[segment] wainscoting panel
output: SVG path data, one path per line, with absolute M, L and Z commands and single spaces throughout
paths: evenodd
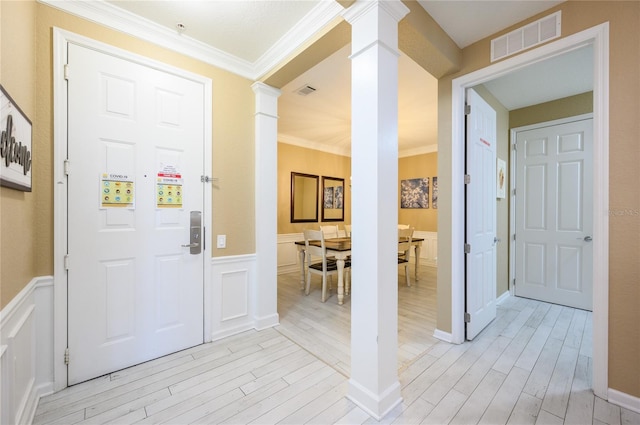
M 211 290 L 204 292 L 210 294 L 211 310 L 211 340 L 216 340 L 254 328 L 254 316 L 253 294 L 255 289 L 256 259 L 255 254 L 229 257 L 216 257 L 211 260 Z
M 437 267 L 437 232 L 428 232 L 415 230 L 414 235 L 416 237 L 425 239 L 421 248 L 420 259 L 420 264 L 430 266 Z
M 43 277 L 34 279 L 0 312 L 0 423 L 13 424 L 31 423 L 39 398 L 53 391 L 53 329 L 52 325 L 53 297 L 53 277 Z
M 279 234 L 277 238 L 277 260 L 278 274 L 288 273 L 300 270 L 300 262 L 297 248 L 294 242 L 304 240 L 304 233 L 294 233 L 292 234 Z

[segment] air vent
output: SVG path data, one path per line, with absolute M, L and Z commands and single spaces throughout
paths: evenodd
M 316 90 L 315 88 L 307 84 L 301 87 L 295 91 L 298 94 L 304 96 L 306 96 L 310 94 L 315 92 Z
M 555 13 L 495 39 L 491 41 L 491 60 L 492 62 L 506 57 L 556 38 L 560 37 L 561 33 L 561 10 Z

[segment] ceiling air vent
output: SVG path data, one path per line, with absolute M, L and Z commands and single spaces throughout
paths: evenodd
M 301 87 L 295 91 L 298 94 L 304 96 L 308 95 L 316 91 L 316 89 L 308 84 Z
M 560 37 L 561 33 L 561 11 L 557 12 L 495 39 L 491 41 L 491 60 L 492 62 L 506 57 L 553 39 Z

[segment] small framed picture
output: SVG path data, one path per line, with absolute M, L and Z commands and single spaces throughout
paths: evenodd
M 504 199 L 506 195 L 506 162 L 498 157 L 497 162 L 497 188 L 496 195 L 498 199 Z

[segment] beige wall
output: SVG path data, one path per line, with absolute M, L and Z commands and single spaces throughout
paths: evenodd
M 345 179 L 344 202 L 344 222 L 332 221 L 325 224 L 337 224 L 342 228 L 344 224 L 351 224 L 351 190 L 349 186 L 351 173 L 351 162 L 350 157 L 309 149 L 278 142 L 278 234 L 302 233 L 305 228 L 313 228 L 318 229 L 322 222 L 291 223 L 290 216 L 291 184 L 291 172 L 296 172 L 315 175 L 319 175 L 319 191 L 322 191 L 322 176 Z M 321 211 L 318 209 L 318 219 L 321 220 Z
M 2 187 L 0 191 L 0 308 L 4 307 L 35 276 L 36 258 L 36 247 L 39 242 L 35 219 L 37 199 L 47 189 L 42 187 L 39 176 L 46 172 L 47 167 L 40 159 L 41 148 L 37 146 L 36 66 L 35 60 L 36 2 L 18 2 L 0 1 L 0 83 L 33 123 L 32 129 L 33 133 L 32 192 L 28 193 Z
M 640 62 L 637 55 L 640 50 L 640 2 L 588 2 L 568 1 L 546 12 L 463 49 L 463 68 L 458 74 L 439 79 L 439 168 L 441 177 L 439 215 L 438 329 L 450 332 L 451 278 L 451 202 L 450 195 L 451 167 L 445 164 L 451 164 L 451 83 L 453 78 L 490 65 L 490 39 L 557 10 L 562 10 L 562 37 L 567 36 L 608 21 L 610 25 L 609 112 L 610 185 L 609 206 L 610 215 L 609 266 L 609 387 L 640 398 L 640 374 L 637 369 L 640 356 L 640 311 L 640 286 L 637 281 L 640 274 L 640 192 L 640 174 L 636 171 L 640 160 L 640 145 L 637 138 L 640 133 L 640 77 Z
M 255 252 L 254 151 L 254 94 L 251 88 L 251 81 L 204 63 L 70 15 L 34 1 L 10 2 L 2 1 L 2 82 L 33 121 L 33 193 L 27 194 L 3 188 L 0 194 L 2 218 L 2 265 L 0 286 L 3 308 L 33 277 L 53 274 L 53 125 L 52 60 L 53 56 L 52 27 L 57 27 L 208 77 L 212 79 L 213 115 L 212 149 L 213 155 L 213 176 L 220 180 L 212 185 L 213 197 L 213 221 L 209 227 L 214 234 L 223 233 L 227 235 L 227 248 L 223 250 L 213 249 L 212 256 L 247 254 Z
M 399 158 L 398 171 L 398 176 L 399 180 L 418 178 L 429 177 L 430 189 L 430 205 L 429 209 L 406 209 L 400 208 L 400 182 L 398 182 L 398 209 L 398 222 L 402 224 L 409 224 L 417 230 L 435 232 L 437 231 L 437 224 L 438 210 L 433 208 L 432 202 L 433 184 L 433 177 L 438 177 L 437 158 L 437 153 L 429 153 L 407 157 Z
M 565 118 L 576 116 L 593 112 L 593 91 L 532 106 L 509 111 L 509 122 L 510 128 L 514 128 Z

